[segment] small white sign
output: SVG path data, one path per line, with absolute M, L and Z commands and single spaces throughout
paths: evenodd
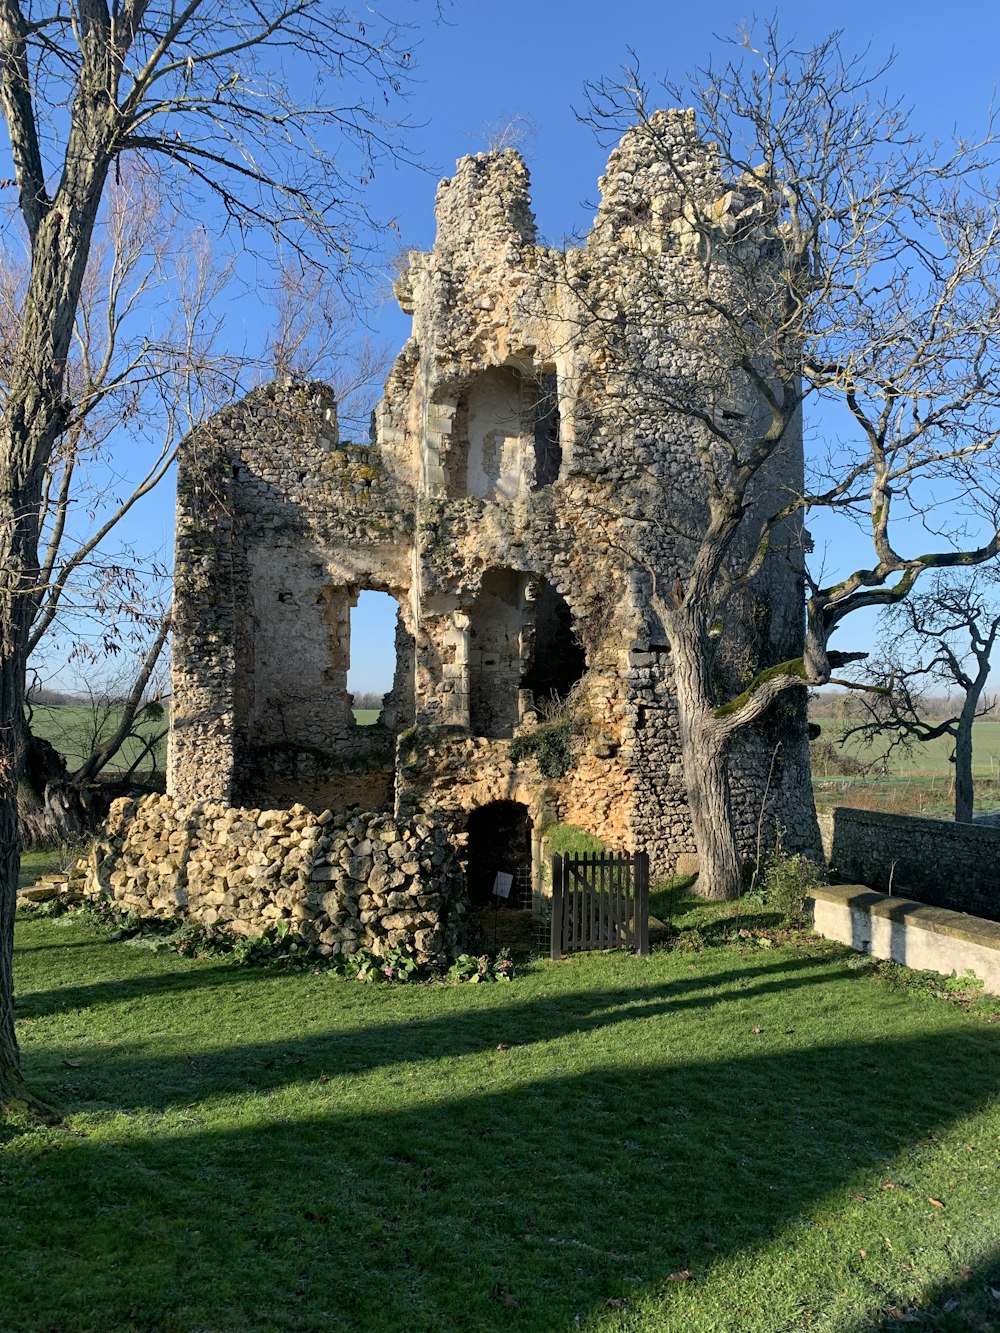
M 513 875 L 505 872 L 497 872 L 494 884 L 493 891 L 494 896 L 501 898 L 506 898 L 509 896 L 513 881 Z

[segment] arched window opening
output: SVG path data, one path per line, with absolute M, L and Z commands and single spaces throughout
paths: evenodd
M 496 367 L 486 371 L 477 377 L 468 394 L 468 491 L 470 495 L 493 500 L 514 500 L 522 490 L 527 460 L 527 444 L 533 429 L 533 405 L 528 399 L 524 377 L 517 370 L 507 367 Z
M 551 484 L 558 476 L 561 463 L 560 430 L 557 377 L 549 371 L 537 379 L 529 378 L 515 367 L 503 366 L 485 369 L 457 398 L 448 432 L 442 442 L 441 453 L 445 493 L 450 500 L 471 496 L 494 501 L 511 501 L 530 491 Z
M 494 901 L 512 908 L 521 906 L 531 898 L 531 837 L 532 825 L 526 805 L 513 801 L 495 801 L 471 812 L 468 820 L 467 879 L 470 901 L 473 906 L 491 905 Z M 507 899 L 494 899 L 493 891 L 498 873 L 509 874 L 514 878 Z

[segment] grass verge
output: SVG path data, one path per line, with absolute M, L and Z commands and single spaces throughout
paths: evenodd
M 0 1327 L 11 1330 L 469 1329 L 730 1330 L 747 1333 L 892 1327 L 901 1320 L 939 1330 L 997 1327 L 1000 1283 L 1000 1029 L 910 987 L 893 989 L 851 955 L 821 941 L 726 924 L 719 905 L 674 904 L 679 934 L 698 929 L 701 943 L 640 959 L 609 954 L 530 964 L 510 987 L 360 987 L 320 972 L 277 974 L 126 947 L 94 936 L 72 916 L 18 922 L 19 1036 L 34 1089 L 68 1112 L 59 1129 L 10 1123 L 0 1133 Z

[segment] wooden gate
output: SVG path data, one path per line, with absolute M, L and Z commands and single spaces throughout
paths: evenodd
M 649 881 L 649 857 L 643 852 L 615 855 L 603 853 L 553 855 L 552 860 L 552 909 L 550 955 L 553 960 L 560 959 L 564 953 L 615 948 L 635 948 L 640 955 L 648 954 Z

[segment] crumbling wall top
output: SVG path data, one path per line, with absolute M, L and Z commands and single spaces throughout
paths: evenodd
M 458 159 L 454 176 L 441 182 L 436 196 L 437 238 L 437 252 L 470 245 L 492 247 L 509 240 L 525 245 L 536 245 L 537 230 L 529 193 L 529 173 L 521 156 L 513 148 L 501 151 L 477 154 Z

